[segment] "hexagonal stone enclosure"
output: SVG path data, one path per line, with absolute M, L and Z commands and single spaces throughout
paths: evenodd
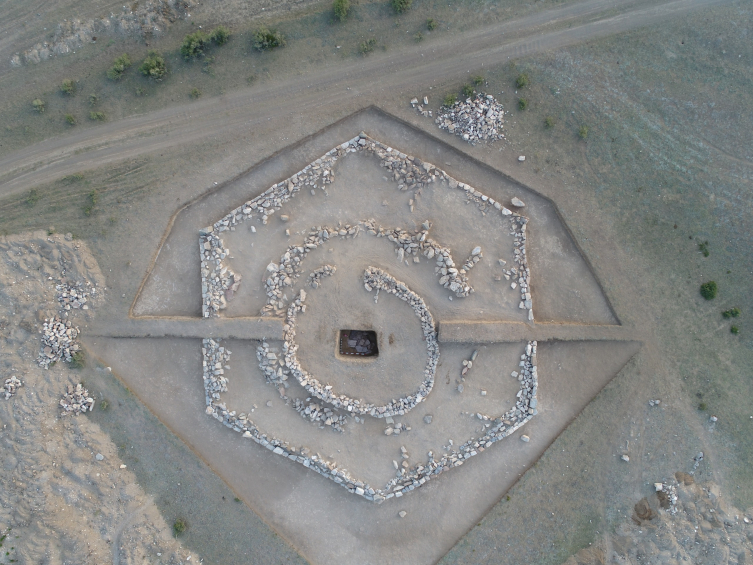
M 258 314 L 284 317 L 283 341 L 263 341 L 255 350 L 259 370 L 251 370 L 248 350 L 242 356 L 242 371 L 229 370 L 230 349 L 209 338 L 202 347 L 207 413 L 243 436 L 338 483 L 357 495 L 379 502 L 405 494 L 484 451 L 528 422 L 537 412 L 536 341 L 503 349 L 474 350 L 466 360 L 451 351 L 444 365 L 453 387 L 433 394 L 440 351 L 433 312 L 441 316 L 470 311 L 489 316 L 533 320 L 530 270 L 526 258 L 527 219 L 429 162 L 400 152 L 361 132 L 200 231 L 203 316 Z M 371 363 L 340 357 L 339 326 L 356 323 L 367 326 L 387 340 L 380 357 Z M 265 401 L 264 383 L 278 392 L 280 398 Z M 337 459 L 321 454 L 337 449 Z M 423 412 L 420 418 L 410 417 L 415 409 Z M 254 348 L 236 343 L 233 350 Z M 258 409 L 265 404 L 275 406 L 275 410 Z
M 457 149 L 375 108 L 367 108 L 275 155 L 176 212 L 126 320 L 100 324 L 83 339 L 169 428 L 191 446 L 250 506 L 313 563 L 434 563 L 499 499 L 639 348 L 627 338 L 590 268 L 551 201 Z

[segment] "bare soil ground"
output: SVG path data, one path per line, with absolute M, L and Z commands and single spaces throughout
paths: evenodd
M 81 375 L 61 361 L 48 371 L 38 367 L 35 361 L 40 352 L 39 330 L 44 319 L 59 313 L 58 293 L 54 286 L 63 283 L 90 283 L 99 289 L 100 299 L 89 300 L 89 312 L 72 310 L 67 319 L 84 330 L 94 311 L 102 305 L 105 293 L 104 278 L 84 242 L 67 241 L 60 235 L 47 236 L 45 231 L 0 238 L 0 333 L 3 382 L 13 374 L 24 384 L 10 399 L 0 398 L 1 443 L 3 452 L 0 494 L 0 535 L 3 541 L 0 563 L 143 563 L 181 563 L 192 554 L 181 547 L 151 498 L 136 481 L 135 475 L 123 462 L 110 436 L 85 416 L 62 416 L 58 403 L 68 384 L 81 383 Z M 95 392 L 95 410 L 108 410 L 107 402 Z
M 650 494 L 654 480 L 692 467 L 692 457 L 701 449 L 706 456 L 695 477 L 715 480 L 738 508 L 748 508 L 752 501 L 750 407 L 751 335 L 750 242 L 751 106 L 749 83 L 751 16 L 748 4 L 732 3 L 696 15 L 676 17 L 670 22 L 540 56 L 517 58 L 515 69 L 489 56 L 485 89 L 497 95 L 514 115 L 508 121 L 510 145 L 470 148 L 448 137 L 448 142 L 552 197 L 592 265 L 622 322 L 640 327 L 645 348 L 556 441 L 498 505 L 445 558 L 446 563 L 559 563 L 624 522 L 636 501 Z M 156 124 L 186 142 L 167 151 L 154 151 L 138 165 L 133 160 L 142 148 L 155 149 L 166 140 L 149 137 L 88 156 L 82 153 L 19 184 L 19 195 L 2 207 L 3 229 L 13 232 L 53 225 L 86 237 L 112 288 L 112 309 L 128 310 L 170 216 L 180 205 L 300 137 L 310 134 L 371 100 L 436 136 L 435 126 L 411 111 L 406 102 L 416 94 L 456 91 L 466 70 L 478 73 L 474 59 L 473 69 L 451 65 L 446 71 L 455 78 L 350 98 L 325 89 L 311 106 L 319 115 L 296 114 L 296 97 L 287 98 L 282 120 L 266 120 L 269 104 L 259 97 L 253 100 L 264 119 L 248 120 L 244 129 L 222 132 L 234 119 L 230 117 L 215 130 L 197 119 L 193 129 L 170 129 L 176 114 Z M 137 477 L 142 485 L 170 475 L 168 467 L 148 467 L 161 458 L 144 443 L 133 441 L 145 461 Z M 83 214 L 88 193 L 83 183 L 100 182 L 106 197 L 90 217 Z M 707 303 L 698 295 L 698 284 L 712 278 L 721 285 L 716 300 Z M 132 431 L 110 430 L 134 438 L 161 425 L 146 416 Z M 105 162 L 128 158 L 110 192 Z M 76 134 L 46 145 L 56 151 L 70 144 L 71 154 L 85 146 Z M 532 76 L 530 89 L 516 93 L 511 86 L 521 70 Z M 38 181 L 46 182 L 34 207 L 27 203 L 27 192 Z M 722 319 L 721 310 L 738 305 L 744 314 L 734 322 Z M 67 184 L 57 179 L 85 168 L 84 182 Z M 187 467 L 194 455 L 177 449 L 170 454 Z M 532 41 L 508 52 L 515 58 L 536 45 Z M 519 96 L 529 99 L 529 111 L 515 111 Z M 590 126 L 586 142 L 576 135 L 581 125 Z M 709 241 L 710 257 L 704 257 L 697 245 Z M 547 114 L 556 117 L 555 127 L 543 126 Z M 629 451 L 631 463 L 618 461 L 622 451 Z M 57 194 L 55 206 L 46 204 L 46 195 Z M 713 427 L 707 419 L 712 412 L 721 418 Z M 732 322 L 741 328 L 738 337 L 729 333 Z M 515 162 L 518 154 L 528 155 L 523 167 Z M 660 407 L 647 406 L 652 398 L 662 398 Z M 207 504 L 199 488 L 191 496 Z M 185 117 L 199 115 L 181 107 Z M 139 196 L 121 198 L 130 189 Z M 202 127 L 211 135 L 200 139 Z

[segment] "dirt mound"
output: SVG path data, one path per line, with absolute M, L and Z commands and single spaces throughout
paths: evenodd
M 84 416 L 61 417 L 59 401 L 70 385 L 77 385 L 77 373 L 60 360 L 47 371 L 34 363 L 40 347 L 39 330 L 45 317 L 55 314 L 82 326 L 89 321 L 105 293 L 104 278 L 84 242 L 36 231 L 32 234 L 0 238 L 0 383 L 14 377 L 24 383 L 7 398 L 0 396 L 0 537 L 4 537 L 2 562 L 35 563 L 179 563 L 189 555 L 172 536 L 169 527 L 118 456 L 117 448 L 103 431 Z M 60 289 L 79 284 L 98 289 L 98 298 L 87 301 L 91 308 L 66 311 L 59 298 Z
M 722 497 L 720 489 L 715 483 L 695 484 L 692 476 L 686 473 L 678 472 L 675 476 L 678 482 L 664 483 L 675 488 L 677 499 L 674 504 L 666 495 L 666 489 L 638 502 L 631 521 L 621 524 L 597 546 L 584 549 L 568 559 L 564 565 L 598 565 L 609 563 L 624 565 L 636 565 L 646 563 L 661 565 L 677 565 L 681 563 L 742 565 L 753 563 L 753 509 L 743 512 L 732 506 Z

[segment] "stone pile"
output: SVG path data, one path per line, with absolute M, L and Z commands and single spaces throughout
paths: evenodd
M 220 346 L 218 341 L 210 339 L 204 339 L 202 348 L 203 360 L 203 378 L 206 396 L 206 401 L 208 406 L 215 401 L 219 401 L 221 397 L 220 394 L 227 391 L 227 378 L 224 377 L 224 372 L 231 352 L 225 348 Z
M 56 285 L 57 299 L 60 304 L 62 309 L 68 311 L 72 309 L 77 309 L 88 310 L 90 306 L 88 300 L 90 294 L 96 295 L 96 287 L 91 286 L 87 280 L 86 285 L 80 282 L 75 285 L 66 282 Z
M 435 121 L 440 128 L 456 135 L 473 145 L 481 141 L 493 142 L 504 138 L 502 131 L 504 124 L 504 109 L 492 95 L 486 95 L 478 93 L 473 97 L 468 98 L 464 101 L 458 101 L 450 106 L 443 106 Z
M 265 376 L 266 382 L 276 387 L 282 399 L 287 399 L 286 390 L 289 386 L 287 382 L 290 372 L 286 366 L 284 359 L 276 350 L 272 351 L 268 343 L 264 340 L 257 348 L 257 358 L 259 362 L 259 366 Z
M 94 400 L 89 394 L 88 390 L 84 388 L 82 384 L 80 383 L 75 385 L 69 384 L 67 387 L 67 391 L 58 403 L 63 409 L 63 416 L 71 414 L 77 415 L 88 411 L 92 411 L 94 406 Z
M 678 513 L 677 504 L 678 499 L 677 492 L 677 482 L 673 479 L 668 481 L 664 481 L 656 484 L 657 495 L 660 502 L 661 507 L 667 511 L 672 515 L 674 515 Z
M 295 399 L 293 403 L 294 409 L 303 417 L 313 422 L 318 422 L 324 425 L 333 427 L 332 429 L 341 433 L 344 431 L 343 428 L 347 423 L 347 417 L 332 410 L 328 407 L 315 403 L 308 402 L 312 399 L 308 397 L 305 402 L 299 399 Z
M 204 317 L 210 317 L 217 316 L 219 311 L 226 308 L 228 300 L 238 288 L 242 277 L 230 270 L 222 264 L 222 260 L 229 256 L 229 250 L 224 247 L 221 239 L 213 233 L 202 230 L 200 240 L 202 288 L 202 312 Z
M 13 396 L 14 396 L 18 389 L 23 386 L 22 381 L 15 376 L 11 376 L 11 377 L 5 380 L 4 385 L 0 390 L 0 395 L 4 396 L 5 400 L 9 400 Z
M 56 316 L 50 319 L 45 319 L 42 330 L 42 340 L 40 352 L 37 362 L 40 367 L 48 368 L 51 363 L 61 360 L 70 362 L 74 353 L 80 350 L 79 344 L 75 343 L 75 339 L 79 333 L 78 328 L 72 326 L 71 322 L 62 320 L 62 318 Z
M 306 284 L 311 287 L 315 289 L 319 287 L 322 277 L 331 276 L 336 272 L 336 267 L 331 265 L 325 265 L 310 273 L 309 277 L 307 279 Z

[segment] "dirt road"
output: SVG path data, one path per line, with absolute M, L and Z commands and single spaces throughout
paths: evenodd
M 216 98 L 168 108 L 148 114 L 136 116 L 62 137 L 53 138 L 0 159 L 2 177 L 0 196 L 4 197 L 76 171 L 216 135 L 248 130 L 256 124 L 273 120 L 293 118 L 297 115 L 317 111 L 361 97 L 365 105 L 387 92 L 406 91 L 406 96 L 412 96 L 415 85 L 425 88 L 432 84 L 513 59 L 629 30 L 698 9 L 725 4 L 730 0 L 678 0 L 657 4 L 635 1 L 589 0 L 466 33 L 462 45 L 455 38 L 426 43 L 395 53 L 376 54 L 302 77 L 290 77 Z

